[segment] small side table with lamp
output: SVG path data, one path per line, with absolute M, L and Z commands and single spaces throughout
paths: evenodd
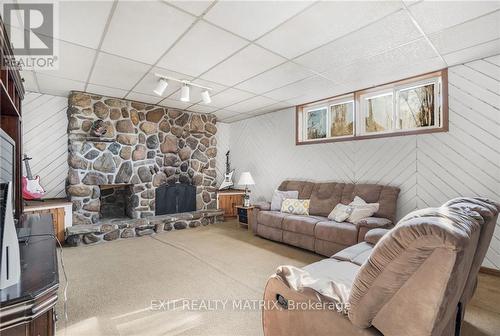
M 244 201 L 243 206 L 236 206 L 237 210 L 238 220 L 241 225 L 246 226 L 250 231 L 252 227 L 253 215 L 253 209 L 255 208 L 250 205 L 250 198 L 249 193 L 248 186 L 256 184 L 251 175 L 250 172 L 243 172 L 240 177 L 239 182 L 238 180 L 238 185 L 245 186 L 245 190 Z

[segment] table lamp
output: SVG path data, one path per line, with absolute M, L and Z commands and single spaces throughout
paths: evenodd
M 240 177 L 238 184 L 238 185 L 242 186 L 243 184 L 245 187 L 244 204 L 245 208 L 250 206 L 250 198 L 248 192 L 248 186 L 251 185 L 255 185 L 255 183 L 250 173 L 251 172 L 243 172 Z

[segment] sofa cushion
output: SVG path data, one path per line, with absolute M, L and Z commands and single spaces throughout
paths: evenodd
M 324 219 L 324 217 L 306 216 L 292 215 L 287 217 L 283 221 L 282 226 L 283 230 L 292 232 L 301 233 L 307 235 L 314 236 L 314 228 L 316 224 Z
M 358 233 L 356 225 L 347 222 L 321 221 L 316 224 L 315 229 L 314 236 L 318 239 L 329 241 L 349 246 L 357 243 L 357 235 Z
M 315 183 L 311 196 L 310 214 L 324 216 L 328 216 L 329 214 L 340 201 L 342 196 L 342 191 L 344 188 L 345 184 L 343 183 L 327 182 L 329 183 Z
M 311 274 L 311 278 L 318 278 L 327 279 L 335 282 L 336 283 L 343 284 L 350 289 L 355 279 L 359 269 L 359 266 L 355 264 L 350 262 L 344 261 L 328 258 L 311 264 L 302 268 Z
M 313 251 L 314 249 L 314 242 L 315 240 L 313 236 L 306 235 L 301 233 L 291 232 L 283 230 L 282 232 L 283 240 L 281 240 L 285 243 L 305 249 Z
M 284 218 L 290 216 L 290 214 L 280 212 L 276 211 L 260 211 L 257 216 L 257 223 L 272 227 L 281 229 L 282 227 L 282 222 Z
M 336 253 L 344 249 L 349 246 L 344 244 L 340 244 L 335 242 L 332 242 L 315 238 L 314 249 L 314 251 L 318 254 L 328 257 L 330 257 Z
M 362 242 L 344 249 L 335 254 L 331 258 L 338 260 L 344 261 L 348 261 L 360 266 L 367 260 L 370 255 L 374 245 L 364 242 Z
M 314 184 L 313 182 L 303 181 L 290 181 L 286 180 L 282 182 L 278 188 L 278 190 L 285 191 L 295 190 L 299 192 L 298 198 L 301 199 L 310 199 Z
M 256 231 L 259 236 L 276 241 L 281 242 L 283 241 L 283 231 L 280 229 L 260 224 L 257 224 L 257 229 Z

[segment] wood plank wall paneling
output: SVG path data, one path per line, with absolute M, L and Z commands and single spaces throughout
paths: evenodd
M 24 153 L 33 158 L 30 162 L 31 169 L 34 175 L 40 175 L 42 185 L 47 191 L 45 198 L 57 198 L 66 197 L 65 186 L 68 171 L 67 156 L 67 98 L 37 93 L 28 92 L 23 102 L 23 147 Z
M 357 182 L 366 182 L 397 185 L 401 190 L 398 206 L 398 219 L 414 209 L 432 206 L 438 206 L 450 199 L 459 196 L 484 196 L 500 201 L 500 55 L 449 68 L 449 98 L 450 132 L 411 136 L 300 146 L 295 146 L 294 141 L 295 126 L 294 109 L 289 109 L 230 124 L 230 139 L 233 167 L 240 171 L 249 170 L 257 183 L 252 188 L 252 199 L 270 199 L 273 191 L 284 178 Z M 500 224 L 499 220 L 483 266 L 500 270 Z

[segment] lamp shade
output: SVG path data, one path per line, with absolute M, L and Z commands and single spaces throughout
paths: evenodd
M 238 184 L 239 185 L 255 185 L 255 183 L 250 173 L 251 172 L 243 172 L 240 177 Z

